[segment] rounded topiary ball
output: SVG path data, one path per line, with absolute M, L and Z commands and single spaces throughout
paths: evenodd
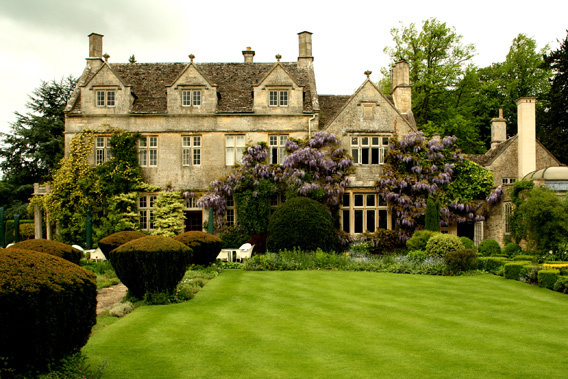
M 78 265 L 82 257 L 82 253 L 80 250 L 76 249 L 71 246 L 64 243 L 52 240 L 42 239 L 29 240 L 21 241 L 9 247 L 14 248 L 29 250 L 46 253 L 55 256 L 65 259 Z
M 222 240 L 217 236 L 201 231 L 189 231 L 176 236 L 174 239 L 184 244 L 193 250 L 193 254 L 191 263 L 198 265 L 203 265 L 205 266 L 215 262 L 218 255 L 222 247 Z
M 432 236 L 428 241 L 426 245 L 426 252 L 429 256 L 444 257 L 448 252 L 465 249 L 461 239 L 455 235 L 447 234 L 443 234 L 439 233 Z
M 338 246 L 338 239 L 333 224 L 333 219 L 326 207 L 320 203 L 307 197 L 295 197 L 288 200 L 276 210 L 270 218 L 268 227 L 267 250 L 275 252 L 280 250 L 298 248 L 308 251 L 313 251 L 319 248 L 328 252 L 337 250 Z
M 87 343 L 92 327 L 96 321 L 96 275 L 64 259 L 44 253 L 14 248 L 0 250 L 0 321 L 0 356 L 7 358 L 8 367 L 19 368 L 32 366 L 41 370 L 49 362 L 77 352 Z
M 118 247 L 126 243 L 136 239 L 142 238 L 148 236 L 142 232 L 136 231 L 122 231 L 120 232 L 114 233 L 98 241 L 98 245 L 101 250 L 107 259 L 109 259 L 108 253 Z
M 191 262 L 192 250 L 182 243 L 172 238 L 163 236 L 147 236 L 126 243 L 111 251 L 109 256 L 117 276 L 135 297 L 142 299 L 146 293 L 173 293 L 177 285 L 181 280 Z
M 496 240 L 492 239 L 485 239 L 479 244 L 478 248 L 478 252 L 484 256 L 495 256 L 501 254 L 502 252 L 501 248 L 499 244 Z

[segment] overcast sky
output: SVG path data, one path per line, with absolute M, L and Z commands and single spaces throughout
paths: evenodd
M 314 63 L 319 94 L 352 94 L 365 79 L 364 70 L 373 70 L 371 80 L 378 80 L 380 68 L 390 65 L 389 58 L 383 51 L 384 47 L 392 44 L 390 29 L 413 23 L 420 27 L 424 20 L 433 17 L 456 29 L 466 43 L 474 43 L 477 53 L 473 63 L 481 67 L 504 60 L 513 39 L 521 32 L 537 40 L 539 49 L 548 43 L 554 50 L 566 36 L 568 5 L 567 0 L 523 1 L 481 0 L 471 2 L 410 0 L 386 2 L 377 0 L 333 1 L 288 0 L 283 2 L 255 1 L 123 0 L 0 0 L 0 53 L 2 90 L 0 94 L 0 132 L 8 132 L 10 123 L 15 121 L 14 111 L 24 112 L 28 96 L 43 81 L 58 80 L 69 75 L 80 76 L 88 53 L 88 36 L 92 31 L 104 35 L 103 51 L 110 55 L 110 62 L 125 62 L 134 53 L 138 62 L 188 62 L 188 54 L 194 54 L 197 62 L 242 62 L 242 52 L 248 45 L 256 52 L 255 62 L 274 62 L 276 54 L 282 54 L 282 61 L 295 61 L 298 56 L 298 31 L 312 31 Z

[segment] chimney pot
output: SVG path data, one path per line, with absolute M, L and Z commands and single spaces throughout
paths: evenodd
M 253 63 L 253 58 L 255 54 L 255 51 L 252 50 L 251 47 L 246 47 L 246 51 L 242 51 L 242 53 L 244 57 L 244 63 Z

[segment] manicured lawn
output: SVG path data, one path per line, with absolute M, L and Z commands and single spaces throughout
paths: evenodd
M 109 362 L 102 378 L 302 378 L 441 377 L 493 378 L 497 377 L 558 378 L 568 376 L 568 296 L 521 283 L 489 275 L 466 277 L 444 277 L 332 271 L 253 272 L 227 270 L 206 285 L 193 300 L 182 304 L 143 307 L 93 335 L 84 350 L 94 368 L 104 359 Z

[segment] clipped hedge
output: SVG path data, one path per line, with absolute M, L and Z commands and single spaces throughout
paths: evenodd
M 529 261 L 516 261 L 514 262 L 509 262 L 504 265 L 504 277 L 508 279 L 519 280 L 521 276 L 521 271 L 524 266 L 529 265 L 532 263 Z
M 29 250 L 45 253 L 65 259 L 78 265 L 82 257 L 82 253 L 80 250 L 76 249 L 71 246 L 64 243 L 52 240 L 42 239 L 35 239 L 31 240 L 27 240 L 19 242 L 11 246 L 9 249 L 13 248 Z
M 222 247 L 223 241 L 217 236 L 201 231 L 189 231 L 176 236 L 174 239 L 182 243 L 192 249 L 193 253 L 192 256 L 191 263 L 198 265 L 203 265 L 205 266 L 215 262 L 218 255 Z
M 478 257 L 478 268 L 489 272 L 495 274 L 501 274 L 504 265 L 509 262 L 507 258 L 501 257 Z
M 461 250 L 449 251 L 444 257 L 444 261 L 451 273 L 455 273 L 464 272 L 475 269 L 478 263 L 477 260 L 477 252 L 472 249 L 459 249 Z
M 526 261 L 535 262 L 535 257 L 531 255 L 518 255 L 511 258 L 515 261 Z
M 116 248 L 126 243 L 136 239 L 142 238 L 148 236 L 142 232 L 136 231 L 122 231 L 120 232 L 114 233 L 98 241 L 98 245 L 101 250 L 107 259 L 109 259 L 109 253 Z
M 92 327 L 96 321 L 96 278 L 94 274 L 64 259 L 43 253 L 15 248 L 0 249 L 0 321 L 0 358 L 10 367 L 15 369 L 32 366 L 38 369 L 45 368 L 49 362 L 79 351 L 87 342 Z
M 339 242 L 334 227 L 333 218 L 325 206 L 318 202 L 306 197 L 299 196 L 288 200 L 275 211 L 270 218 L 268 228 L 267 247 L 268 251 L 276 252 L 286 249 L 291 250 L 298 248 L 307 251 L 314 251 L 319 248 L 327 252 L 335 251 L 339 250 Z
M 433 235 L 439 233 L 429 230 L 420 230 L 413 233 L 411 238 L 406 241 L 406 246 L 410 251 L 419 250 L 425 250 L 427 242 Z
M 426 245 L 426 252 L 429 256 L 442 257 L 442 258 L 448 253 L 452 251 L 461 250 L 465 248 L 459 237 L 449 234 L 443 234 L 439 233 L 432 236 L 428 241 Z
M 126 243 L 109 252 L 109 256 L 118 278 L 129 290 L 132 295 L 140 299 L 144 298 L 145 294 L 168 293 L 173 293 L 191 262 L 192 250 L 182 243 L 172 238 L 163 236 L 146 236 Z
M 552 290 L 560 275 L 560 270 L 554 269 L 543 269 L 545 270 L 540 270 L 538 273 L 538 283 L 540 287 L 547 288 Z
M 480 243 L 478 247 L 478 251 L 481 255 L 486 256 L 497 256 L 501 254 L 502 252 L 501 248 L 499 244 L 496 240 L 492 239 L 485 239 Z

